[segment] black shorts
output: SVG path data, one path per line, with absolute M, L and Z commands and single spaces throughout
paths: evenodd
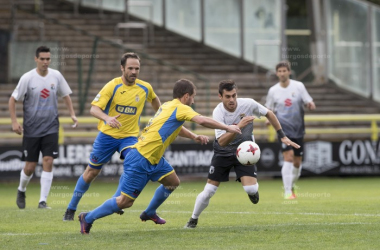
M 58 133 L 53 133 L 55 134 L 51 134 L 41 137 L 23 137 L 23 148 L 22 161 L 34 162 L 38 162 L 39 156 L 41 151 L 43 156 L 50 156 L 54 158 L 58 158 Z
M 211 162 L 211 166 L 209 170 L 208 179 L 219 182 L 224 182 L 229 181 L 229 174 L 233 166 L 236 173 L 236 180 L 239 181 L 241 177 L 245 176 L 249 176 L 257 178 L 256 170 L 257 171 L 256 165 L 246 166 L 242 165 L 237 159 L 236 156 L 216 156 L 214 155 Z
M 288 138 L 292 141 L 296 143 L 301 146 L 299 149 L 297 149 L 291 146 L 285 145 L 286 144 L 282 143 L 280 137 L 279 140 L 281 147 L 282 152 L 289 151 L 289 150 L 293 150 L 295 156 L 303 156 L 303 149 L 304 147 L 303 138 Z

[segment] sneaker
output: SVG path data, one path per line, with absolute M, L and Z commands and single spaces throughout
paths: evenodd
M 63 221 L 72 221 L 74 220 L 74 216 L 76 211 L 77 210 L 67 209 L 63 217 Z
M 284 199 L 291 200 L 296 199 L 296 196 L 292 193 L 288 194 L 286 194 L 284 195 Z
M 143 222 L 144 222 L 148 220 L 152 220 L 156 224 L 165 224 L 166 222 L 165 220 L 161 218 L 156 214 L 155 214 L 152 216 L 148 216 L 145 211 L 141 213 L 140 218 Z
M 196 228 L 198 220 L 199 219 L 194 219 L 191 217 L 187 223 L 184 228 Z
M 79 223 L 80 221 L 81 231 L 80 229 L 81 234 L 89 234 L 90 232 L 91 226 L 92 228 L 92 222 L 91 224 L 86 222 L 85 219 L 85 218 L 87 214 L 88 213 L 83 212 L 78 215 Z
M 41 209 L 51 209 L 51 207 L 48 207 L 46 202 L 44 201 L 40 201 L 42 202 L 39 202 L 38 208 Z
M 26 196 L 25 197 L 25 192 L 20 191 L 18 190 L 17 196 L 16 203 L 19 209 L 25 209 L 26 204 L 25 200 Z
M 257 204 L 259 201 L 259 193 L 258 191 L 253 195 L 249 195 L 248 194 L 249 198 L 253 204 Z
M 294 198 L 297 198 L 294 187 L 293 186 L 291 190 L 292 192 L 292 196 L 294 196 Z
M 124 214 L 124 210 L 122 209 L 118 210 L 120 211 L 115 212 L 115 214 L 122 215 Z

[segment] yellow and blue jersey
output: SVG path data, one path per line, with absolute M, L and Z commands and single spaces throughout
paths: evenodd
M 131 148 L 136 148 L 143 157 L 147 159 L 150 163 L 154 165 L 158 164 L 166 149 L 175 139 L 179 133 L 185 121 L 190 121 L 194 116 L 200 115 L 191 108 L 191 107 L 181 103 L 177 98 L 162 105 L 144 129 L 137 143 Z
M 150 102 L 157 97 L 156 96 L 151 85 L 148 83 L 138 79 L 137 78 L 133 86 L 124 85 L 121 76 L 112 80 L 105 85 L 92 102 L 91 104 L 100 108 L 109 116 L 113 117 L 122 114 L 117 120 L 123 125 L 119 128 L 113 128 L 101 120 L 98 124 L 98 129 L 105 134 L 117 139 L 133 136 L 137 137 L 139 133 L 139 126 L 140 116 L 143 110 L 146 101 Z

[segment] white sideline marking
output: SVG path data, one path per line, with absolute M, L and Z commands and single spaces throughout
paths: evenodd
M 376 223 L 351 222 L 343 223 L 338 222 L 336 223 L 290 223 L 274 224 L 270 225 L 260 226 L 262 228 L 271 227 L 294 226 L 323 226 L 346 225 L 365 225 L 378 224 Z M 67 231 L 63 232 L 59 232 L 37 233 L 4 233 L 0 235 L 5 236 L 29 236 L 42 235 L 71 234 L 75 233 L 79 235 L 79 229 L 78 231 L 67 232 Z M 203 230 L 211 229 L 232 228 L 247 228 L 258 227 L 255 225 L 243 225 L 239 226 L 224 226 L 198 227 Z M 119 230 L 107 230 L 107 232 L 136 232 L 136 229 L 121 229 Z M 166 231 L 178 231 L 179 229 L 188 230 L 193 230 L 191 229 L 187 229 L 182 227 L 180 228 L 172 228 L 164 229 Z M 162 231 L 163 229 L 143 229 L 138 231 L 148 232 L 155 231 Z
M 299 213 L 285 212 L 256 212 L 252 211 L 244 212 L 237 212 L 217 211 L 204 211 L 201 213 L 205 213 L 232 214 L 256 214 L 277 215 L 306 215 L 327 216 L 350 216 L 371 217 L 380 217 L 380 214 L 365 214 L 359 213 L 349 214 L 329 213 L 311 213 L 303 212 Z M 178 211 L 162 210 L 159 212 L 172 213 L 186 213 L 191 215 L 193 211 Z M 128 210 L 131 212 L 137 212 L 141 213 L 141 210 Z

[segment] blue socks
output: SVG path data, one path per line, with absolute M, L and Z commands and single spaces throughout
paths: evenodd
M 114 195 L 113 196 L 113 197 L 117 197 L 121 195 L 121 190 L 123 177 L 123 173 L 120 177 L 118 187 Z
M 89 189 L 90 183 L 86 183 L 83 178 L 83 175 L 81 175 L 78 180 L 74 191 L 73 196 L 68 206 L 68 209 L 75 210 L 77 210 L 77 206 L 82 197 L 85 192 Z
M 157 208 L 167 199 L 172 192 L 173 191 L 171 191 L 167 189 L 161 184 L 156 190 L 156 191 L 150 203 L 145 211 L 148 216 L 152 216 L 157 213 L 156 212 Z
M 88 223 L 92 223 L 97 219 L 113 214 L 115 212 L 119 211 L 120 209 L 117 205 L 116 199 L 117 198 L 113 197 L 104 202 L 103 204 L 92 211 L 89 212 L 85 217 L 85 221 Z

